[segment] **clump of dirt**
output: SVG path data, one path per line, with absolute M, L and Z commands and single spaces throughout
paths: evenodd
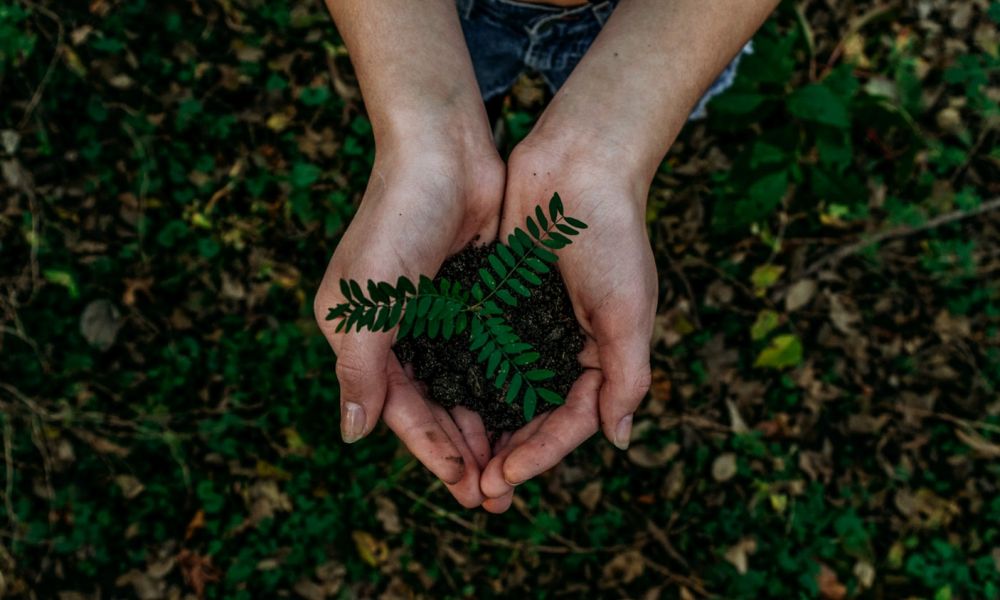
M 447 408 L 461 405 L 479 413 L 488 431 L 496 433 L 515 430 L 524 425 L 523 408 L 518 399 L 512 404 L 505 403 L 506 385 L 498 390 L 486 376 L 484 364 L 475 362 L 477 353 L 469 350 L 469 335 L 467 330 L 461 335 L 453 336 L 451 340 L 408 337 L 398 342 L 394 349 L 401 363 L 413 365 L 415 377 L 426 385 L 430 398 Z M 500 304 L 506 311 L 504 317 L 521 339 L 533 346 L 541 357 L 531 368 L 549 369 L 557 375 L 541 384 L 564 398 L 583 370 L 577 358 L 584 345 L 584 335 L 577 322 L 565 287 L 557 269 L 553 269 L 542 277 L 541 285 L 530 287 L 531 298 L 518 297 L 518 306 L 513 308 Z M 460 282 L 464 289 L 469 289 L 479 280 L 478 269 L 489 268 L 487 258 L 495 247 L 495 243 L 487 246 L 471 246 L 446 260 L 435 281 L 445 278 Z M 554 405 L 539 399 L 535 415 L 553 409 Z

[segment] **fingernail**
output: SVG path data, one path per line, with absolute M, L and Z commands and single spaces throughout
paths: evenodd
M 515 487 L 523 483 L 523 480 L 517 481 L 513 480 L 506 472 L 505 469 L 502 474 L 504 480 L 509 486 Z
M 366 416 L 364 408 L 359 404 L 352 402 L 345 402 L 343 406 L 342 415 L 342 437 L 345 443 L 354 443 L 363 437 L 366 423 Z
M 630 436 L 632 428 L 633 416 L 630 414 L 621 419 L 616 427 L 614 443 L 620 450 L 627 450 L 630 442 Z

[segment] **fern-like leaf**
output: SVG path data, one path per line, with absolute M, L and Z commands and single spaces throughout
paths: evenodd
M 479 349 L 477 363 L 486 363 L 486 375 L 497 389 L 502 389 L 509 376 L 510 380 L 504 401 L 511 404 L 520 396 L 526 421 L 532 418 L 537 407 L 537 397 L 546 398 L 536 387 L 536 383 L 553 378 L 554 374 L 551 370 L 525 368 L 537 361 L 540 356 L 530 345 L 520 340 L 511 327 L 501 318 L 488 318 L 480 312 L 475 314 L 471 335 L 472 341 L 470 347 L 471 352 Z
M 437 282 L 422 274 L 416 283 L 401 275 L 395 284 L 366 280 L 364 285 L 353 279 L 341 279 L 338 286 L 345 302 L 329 309 L 326 320 L 339 320 L 335 330 L 341 332 L 369 330 L 387 332 L 397 327 L 397 338 L 426 335 L 432 339 L 439 336 L 447 339 L 468 332 L 470 352 L 477 353 L 476 361 L 484 364 L 487 376 L 498 390 L 507 387 L 503 397 L 509 404 L 520 397 L 526 420 L 533 418 L 540 400 L 556 405 L 564 401 L 555 393 L 538 385 L 556 375 L 550 370 L 534 367 L 541 356 L 531 345 L 519 339 L 505 319 L 504 307 L 518 307 L 519 299 L 531 297 L 530 286 L 539 286 L 558 258 L 554 252 L 572 243 L 572 238 L 588 226 L 582 221 L 564 215 L 564 207 L 558 194 L 554 194 L 545 212 L 540 205 L 525 220 L 525 228 L 516 228 L 507 237 L 507 244 L 500 243 L 487 258 L 488 268 L 478 269 L 479 281 L 464 290 L 460 283 L 441 278 Z
M 550 268 L 546 265 L 554 263 L 559 259 L 551 250 L 560 249 L 572 243 L 570 237 L 579 234 L 577 228 L 567 224 L 568 220 L 563 213 L 562 201 L 556 193 L 549 202 L 548 218 L 540 206 L 536 206 L 533 216 L 528 216 L 525 221 L 528 233 L 518 227 L 507 237 L 508 245 L 499 243 L 487 259 L 490 268 L 482 268 L 478 270 L 480 282 L 486 287 L 487 293 L 477 284 L 472 290 L 472 295 L 478 303 L 483 305 L 494 296 L 511 308 L 518 306 L 517 296 L 530 297 L 529 285 L 540 285 L 542 280 L 538 275 L 549 273 Z

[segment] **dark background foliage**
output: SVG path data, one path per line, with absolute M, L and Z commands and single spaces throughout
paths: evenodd
M 333 357 L 311 318 L 311 296 L 365 185 L 374 147 L 346 52 L 320 3 L 241 0 L 40 2 L 7 0 L 0 5 L 0 516 L 0 594 L 18 598 L 450 598 L 599 596 L 641 598 L 1000 598 L 1000 259 L 997 68 L 1000 3 L 976 1 L 786 2 L 761 31 L 733 89 L 712 103 L 709 120 L 689 125 L 664 161 L 651 193 L 648 218 L 662 284 L 654 348 L 654 386 L 637 418 L 633 446 L 624 454 L 597 437 L 552 472 L 521 487 L 514 508 L 501 518 L 462 510 L 384 429 L 350 448 L 340 443 Z M 539 81 L 527 76 L 504 107 L 505 151 L 530 128 L 545 99 Z

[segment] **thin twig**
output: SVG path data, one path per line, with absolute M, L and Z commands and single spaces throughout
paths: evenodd
M 571 549 L 576 553 L 583 553 L 594 552 L 594 549 L 584 549 L 577 545 L 573 541 L 568 539 L 554 531 L 545 531 L 546 535 L 558 542 Z M 528 521 L 534 525 L 536 521 L 535 517 L 531 514 L 524 502 L 519 498 L 515 497 L 512 504 Z
M 657 541 L 666 552 L 686 569 L 690 570 L 690 566 L 686 559 L 678 552 L 670 542 L 667 532 L 657 526 L 651 519 L 647 519 L 647 528 L 650 532 L 653 539 Z
M 1000 433 L 1000 426 L 981 421 L 972 421 L 946 413 L 943 413 L 916 406 L 906 406 L 898 404 L 894 404 L 892 408 L 899 412 L 904 413 L 910 412 L 919 414 L 926 417 L 934 418 L 949 422 L 971 430 L 979 429 L 995 433 Z
M 56 63 L 62 54 L 63 49 L 64 31 L 64 27 L 61 21 L 57 15 L 49 9 L 34 3 L 27 0 L 22 0 L 27 7 L 44 15 L 52 20 L 56 23 L 58 29 L 56 45 L 52 58 L 41 81 L 32 96 L 26 108 L 23 116 L 18 126 L 19 130 L 23 129 L 30 119 L 35 109 L 41 100 L 42 94 L 52 75 Z
M 18 540 L 18 520 L 14 510 L 12 498 L 13 494 L 13 482 L 14 476 L 12 443 L 13 431 L 9 417 L 5 415 L 0 415 L 3 419 L 3 434 L 4 438 L 3 443 L 6 472 L 5 493 L 4 498 L 5 508 L 8 514 L 8 519 L 11 525 L 13 538 Z
M 526 544 L 522 542 L 514 542 L 488 533 L 467 520 L 419 495 L 405 487 L 397 487 L 401 492 L 416 503 L 432 511 L 436 516 L 443 517 L 465 529 L 483 537 L 477 538 L 477 542 L 482 544 L 519 550 L 523 550 Z M 530 549 L 543 553 L 564 554 L 573 553 L 572 549 L 562 547 L 538 545 L 531 545 Z
M 647 557 L 643 555 L 643 561 L 645 565 L 675 583 L 681 585 L 688 587 L 703 597 L 711 597 L 711 594 L 705 590 L 702 584 L 699 580 L 672 572 L 668 567 L 659 564 Z
M 809 65 L 809 77 L 810 81 L 816 81 L 816 63 L 815 40 L 814 34 L 808 20 L 805 15 L 805 9 L 809 2 L 807 1 L 795 5 L 794 9 L 796 20 L 803 32 L 805 39 L 808 53 Z
M 520 551 L 529 550 L 550 554 L 576 554 L 615 553 L 627 548 L 634 547 L 629 545 L 621 545 L 597 548 L 579 546 L 556 533 L 556 541 L 567 544 L 563 546 L 544 545 L 513 541 L 489 533 L 471 522 L 419 495 L 407 488 L 400 486 L 396 488 L 416 503 L 429 509 L 437 516 L 444 518 L 475 534 L 477 543 Z M 639 536 L 636 542 L 644 540 L 646 536 Z
M 956 210 L 933 218 L 918 226 L 903 226 L 891 228 L 840 248 L 836 251 L 823 257 L 811 265 L 805 270 L 804 275 L 810 275 L 827 266 L 835 265 L 845 258 L 861 251 L 868 247 L 890 239 L 908 236 L 955 222 L 981 215 L 994 210 L 1000 209 L 1000 197 L 985 202 L 974 208 L 966 210 Z
M 854 35 L 860 32 L 866 25 L 887 13 L 897 8 L 898 0 L 890 0 L 890 1 L 873 7 L 850 22 L 847 30 L 833 50 L 830 55 L 819 78 L 821 80 L 826 77 L 833 68 L 845 49 L 847 41 Z
M 697 329 L 702 329 L 702 326 L 699 313 L 697 308 L 698 304 L 697 296 L 694 294 L 693 289 L 688 279 L 682 269 L 667 251 L 662 254 L 665 256 L 670 268 L 680 280 L 685 288 L 689 300 L 689 304 L 694 323 Z
M 0 325 L 0 334 L 8 334 L 21 340 L 27 344 L 33 351 L 40 364 L 46 372 L 50 372 L 50 367 L 40 350 L 37 343 L 20 330 L 20 324 L 18 321 L 18 328 L 13 328 L 2 325 Z
M 138 156 L 140 163 L 140 181 L 137 198 L 137 202 L 138 216 L 136 220 L 136 225 L 139 249 L 141 256 L 145 262 L 147 258 L 144 250 L 145 224 L 144 226 L 145 214 L 145 204 L 149 186 L 148 166 L 147 163 L 148 153 L 146 147 L 140 139 L 135 131 L 127 122 L 123 121 L 121 125 L 132 142 Z
M 957 168 L 949 179 L 949 183 L 953 186 L 959 178 L 967 169 L 987 138 L 991 132 L 991 128 L 984 128 L 973 146 L 966 155 L 964 162 Z

